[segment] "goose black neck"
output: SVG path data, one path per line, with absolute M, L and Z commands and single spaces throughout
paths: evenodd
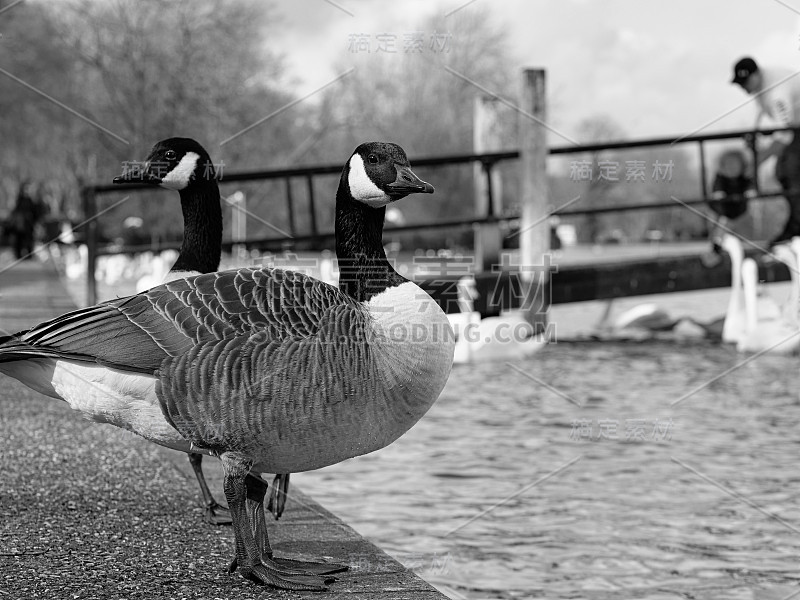
M 172 271 L 195 271 L 203 274 L 218 271 L 221 255 L 222 231 L 222 215 L 219 190 L 216 181 L 205 181 L 200 185 L 192 185 L 180 191 L 180 196 L 184 222 L 184 236 L 177 261 L 172 267 Z
M 344 175 L 337 190 L 335 231 L 336 229 L 336 250 L 340 273 L 339 288 L 355 300 L 361 302 L 366 301 L 390 287 L 399 285 L 407 281 L 394 270 L 387 258 L 383 249 L 382 236 L 385 213 L 385 207 L 375 209 L 353 199 L 349 191 Z

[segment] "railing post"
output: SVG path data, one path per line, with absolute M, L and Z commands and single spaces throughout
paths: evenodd
M 537 332 L 546 331 L 550 297 L 549 261 L 545 258 L 550 249 L 550 229 L 548 209 L 548 194 L 546 172 L 546 160 L 548 152 L 546 121 L 546 104 L 545 71 L 541 69 L 526 69 L 523 73 L 521 110 L 519 116 L 521 218 L 520 223 L 520 284 L 525 295 L 522 305 L 525 316 Z
M 708 200 L 708 189 L 706 161 L 704 145 L 703 141 L 699 141 L 700 170 L 701 188 L 702 197 L 704 200 Z
M 306 177 L 309 207 L 309 211 L 311 220 L 311 231 L 314 236 L 319 235 L 316 215 L 316 211 L 313 176 L 307 175 Z
M 476 96 L 474 101 L 473 122 L 473 149 L 476 154 L 481 154 L 499 150 L 502 141 L 498 116 L 498 102 L 494 97 Z M 501 183 L 498 172 L 488 164 L 475 163 L 473 167 L 473 177 L 475 193 L 475 216 L 481 218 L 486 217 L 491 218 L 497 216 L 501 197 Z M 502 237 L 498 221 L 491 221 L 476 225 L 474 240 L 476 272 L 493 272 L 493 265 L 499 265 L 502 248 Z
M 286 193 L 289 227 L 290 232 L 292 237 L 296 236 L 296 232 L 295 217 L 291 181 L 290 177 L 286 177 L 285 180 Z
M 752 172 L 755 189 L 757 195 L 761 194 L 758 173 L 759 172 L 758 165 L 758 146 L 757 141 L 758 131 L 754 130 L 751 134 L 745 135 L 745 142 L 750 148 L 753 158 L 753 172 Z
M 86 298 L 87 305 L 94 305 L 97 301 L 96 264 L 97 260 L 97 230 L 95 193 L 94 188 L 90 185 L 85 185 L 81 188 L 84 219 L 85 242 L 87 247 Z
M 232 241 L 233 243 L 231 249 L 233 255 L 238 261 L 246 260 L 247 256 L 247 249 L 245 242 L 247 238 L 246 231 L 247 220 L 246 195 L 240 190 L 236 190 L 227 200 L 228 204 L 232 207 L 231 232 Z

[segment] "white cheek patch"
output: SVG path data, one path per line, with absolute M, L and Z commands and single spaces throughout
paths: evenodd
M 348 184 L 353 198 L 372 207 L 381 207 L 391 202 L 391 198 L 383 191 L 375 185 L 366 172 L 362 157 L 358 154 L 354 154 L 350 160 L 350 168 L 348 178 Z
M 197 153 L 191 152 L 187 152 L 180 161 L 177 166 L 168 173 L 161 181 L 161 186 L 175 190 L 180 190 L 186 188 L 190 182 L 200 157 Z

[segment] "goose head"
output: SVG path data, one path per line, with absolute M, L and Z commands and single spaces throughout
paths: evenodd
M 433 186 L 423 181 L 413 173 L 406 155 L 401 146 L 386 142 L 367 142 L 358 146 L 345 163 L 336 196 L 336 217 L 335 221 L 336 251 L 340 269 L 339 289 L 359 301 L 365 301 L 390 287 L 400 285 L 408 280 L 398 274 L 387 260 L 383 246 L 382 237 L 385 214 L 387 205 L 413 193 L 434 193 Z
M 346 164 L 342 178 L 351 199 L 372 208 L 381 208 L 412 193 L 435 193 L 432 185 L 423 181 L 412 171 L 407 157 L 403 149 L 396 144 L 385 142 L 367 142 L 358 146 Z
M 146 160 L 135 169 L 127 171 L 113 180 L 114 184 L 143 183 L 179 191 L 184 223 L 183 241 L 178 258 L 171 270 L 180 273 L 206 273 L 218 270 L 221 256 L 223 224 L 219 190 L 215 170 L 208 153 L 198 142 L 190 138 L 173 137 L 160 141 L 154 145 Z
M 114 184 L 135 183 L 145 183 L 179 191 L 216 181 L 216 174 L 210 158 L 206 150 L 196 141 L 190 138 L 175 137 L 162 140 L 155 144 L 145 161 L 137 169 L 131 170 L 114 179 Z

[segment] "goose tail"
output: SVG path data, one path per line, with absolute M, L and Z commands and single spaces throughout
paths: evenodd
M 55 361 L 49 359 L 58 357 L 57 352 L 50 350 L 35 347 L 13 335 L 2 335 L 0 339 L 0 374 L 14 378 L 33 390 L 54 398 L 61 399 L 52 384 L 52 378 Z
M 54 357 L 58 356 L 57 352 L 33 346 L 21 340 L 15 335 L 2 335 L 0 338 L 0 363 L 6 363 L 35 358 Z
M 14 335 L 0 335 L 0 362 L 10 362 L 16 360 L 24 359 L 24 357 L 18 355 L 25 349 L 20 346 L 27 346 L 21 343 Z

